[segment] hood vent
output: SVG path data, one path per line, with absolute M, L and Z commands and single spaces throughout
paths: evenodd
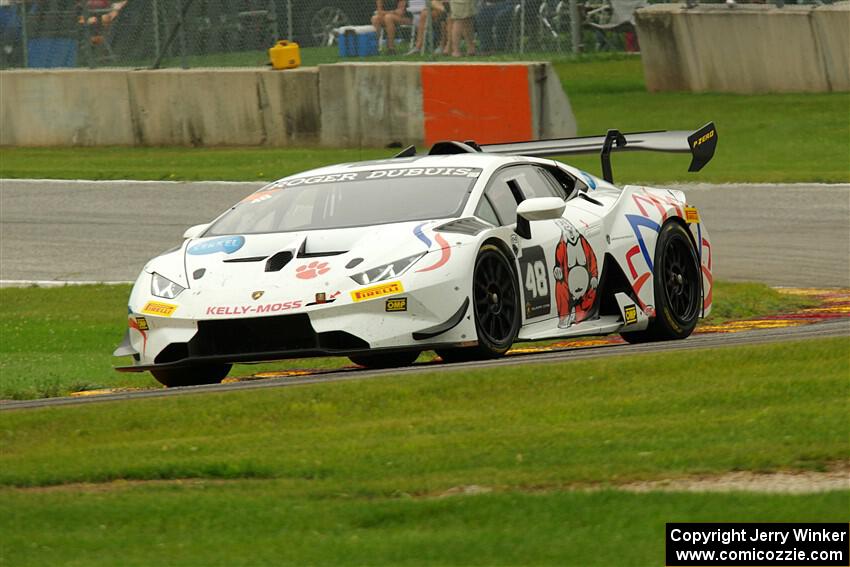
M 266 263 L 265 270 L 267 272 L 275 272 L 279 271 L 291 261 L 293 257 L 292 251 L 283 251 L 277 253 L 270 257 Z
M 307 239 L 305 238 L 302 243 L 298 251 L 297 256 L 299 258 L 311 258 L 326 257 L 340 255 L 344 254 L 348 252 L 347 250 L 339 251 L 308 252 L 306 251 L 306 247 Z
M 240 263 L 255 262 L 259 262 L 265 260 L 268 256 L 259 256 L 255 257 L 249 257 L 226 259 L 222 261 L 225 263 Z

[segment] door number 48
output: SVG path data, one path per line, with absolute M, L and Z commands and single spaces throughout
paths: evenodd
M 549 296 L 548 276 L 546 267 L 543 261 L 537 261 L 526 264 L 525 286 L 533 298 Z

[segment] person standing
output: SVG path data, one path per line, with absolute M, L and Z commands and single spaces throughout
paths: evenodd
M 453 57 L 461 57 L 461 41 L 465 41 L 466 45 L 467 55 L 471 56 L 475 54 L 475 37 L 473 23 L 473 19 L 475 15 L 475 4 L 474 0 L 450 0 L 451 53 Z

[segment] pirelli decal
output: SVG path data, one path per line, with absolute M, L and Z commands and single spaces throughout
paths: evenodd
M 392 294 L 402 293 L 404 289 L 400 281 L 394 281 L 357 290 L 351 292 L 352 301 L 356 302 L 368 300 Z
M 716 132 L 713 128 L 703 135 L 693 141 L 692 148 L 696 148 L 714 137 Z
M 141 311 L 146 314 L 165 317 L 171 317 L 177 308 L 177 305 L 161 302 L 153 301 L 149 301 L 142 309 Z
M 693 223 L 697 224 L 700 223 L 700 218 L 699 213 L 696 207 L 685 207 L 685 219 L 687 223 Z

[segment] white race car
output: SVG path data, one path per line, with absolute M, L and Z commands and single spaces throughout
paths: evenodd
M 612 184 L 610 151 L 636 149 L 691 152 L 691 171 L 698 170 L 712 158 L 718 137 L 712 123 L 696 131 L 622 134 L 612 129 L 606 136 L 480 146 L 472 142 L 440 142 L 424 156 L 411 147 L 390 159 L 330 166 L 284 178 L 258 190 L 210 223 L 188 229 L 180 246 L 149 261 L 130 294 L 127 336 L 114 355 L 133 357 L 134 364 L 119 371 L 149 371 L 166 386 L 219 382 L 235 363 L 340 354 L 367 368 L 410 365 L 422 350 L 435 350 L 445 362 L 502 356 L 514 342 L 620 332 L 628 342 L 686 338 L 712 307 L 712 253 L 708 233 L 681 191 L 627 185 L 621 189 Z M 542 156 L 601 151 L 604 180 Z

